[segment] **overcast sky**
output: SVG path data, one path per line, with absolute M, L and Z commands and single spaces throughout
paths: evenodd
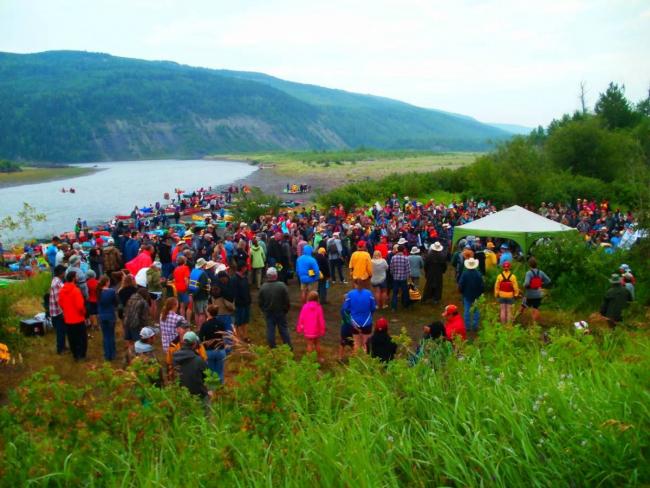
M 577 108 L 580 81 L 586 81 L 588 102 L 592 105 L 610 80 L 625 84 L 628 97 L 636 101 L 646 96 L 650 85 L 650 0 L 398 0 L 329 0 L 325 1 L 287 0 L 0 0 L 0 51 L 24 53 L 63 49 L 92 51 L 153 60 L 165 59 L 196 66 L 258 71 L 289 80 L 390 97 L 422 106 L 470 115 L 482 121 L 512 123 L 536 126 Z

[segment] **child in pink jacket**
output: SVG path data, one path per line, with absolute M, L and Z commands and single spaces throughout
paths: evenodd
M 299 334 L 303 334 L 307 342 L 307 352 L 316 351 L 319 362 L 321 359 L 321 351 L 319 341 L 320 337 L 325 336 L 326 327 L 323 310 L 319 302 L 319 295 L 315 290 L 308 293 L 306 304 L 302 308 L 298 320 L 296 330 Z

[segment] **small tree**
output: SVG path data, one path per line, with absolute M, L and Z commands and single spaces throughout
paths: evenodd
M 19 229 L 23 229 L 31 232 L 33 223 L 38 222 L 46 221 L 46 214 L 38 213 L 36 209 L 24 201 L 23 208 L 14 216 L 6 216 L 0 220 L 0 238 L 2 238 L 3 234 L 7 232 L 13 232 Z
M 277 215 L 282 203 L 281 199 L 276 196 L 264 194 L 258 187 L 254 187 L 250 193 L 243 193 L 233 210 L 233 215 L 236 221 L 240 222 L 244 221 L 249 222 L 253 221 L 264 215 L 268 214 Z

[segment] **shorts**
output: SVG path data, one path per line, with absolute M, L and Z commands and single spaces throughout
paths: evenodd
M 540 298 L 525 298 L 522 304 L 525 308 L 530 308 L 539 309 L 542 299 Z
M 316 288 L 316 282 L 307 283 L 303 283 L 301 282 L 300 286 L 300 290 L 303 291 L 314 291 Z
M 382 282 L 375 284 L 371 283 L 371 286 L 374 288 L 378 288 L 384 290 L 382 289 L 387 289 L 388 285 L 387 284 L 387 280 L 383 280 Z
M 360 335 L 358 334 L 365 335 L 370 335 L 372 332 L 372 324 L 361 328 L 359 328 L 352 326 L 352 334 L 355 335 Z
M 514 298 L 498 298 L 498 302 L 501 304 L 511 305 L 514 304 Z
M 347 346 L 352 347 L 354 343 L 352 338 L 353 334 L 353 328 L 350 324 L 346 323 L 342 323 L 340 331 L 340 344 L 343 348 Z
M 206 300 L 193 300 L 193 312 L 196 314 L 201 314 L 205 313 L 208 305 L 208 301 Z
M 179 302 L 180 303 L 184 304 L 188 304 L 190 301 L 190 296 L 188 292 L 177 292 L 177 298 Z
M 239 326 L 247 324 L 250 322 L 250 306 L 243 307 L 236 307 L 234 315 L 235 316 L 234 320 L 235 326 Z

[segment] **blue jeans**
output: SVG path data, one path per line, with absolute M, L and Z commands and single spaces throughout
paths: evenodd
M 404 308 L 408 307 L 410 305 L 410 301 L 407 280 L 393 280 L 392 285 L 392 291 L 391 306 L 393 310 L 397 310 L 397 301 L 398 293 L 401 289 L 402 295 L 402 304 Z
M 51 321 L 56 333 L 56 350 L 57 354 L 61 354 L 66 348 L 65 346 L 66 342 L 66 330 L 64 321 L 63 314 L 59 314 L 59 315 L 51 317 Z
M 467 331 L 472 331 L 470 330 L 478 331 L 479 325 L 480 316 L 478 306 L 474 306 L 473 318 L 473 322 L 471 322 L 471 310 L 475 300 L 470 300 L 467 298 L 463 297 L 464 315 L 465 326 Z
M 227 355 L 225 349 L 216 349 L 212 350 L 206 350 L 208 368 L 212 371 L 216 373 L 219 377 L 222 384 L 224 383 L 224 372 L 225 360 Z
M 104 359 L 108 361 L 115 359 L 116 354 L 115 333 L 115 320 L 105 320 L 101 319 L 100 322 L 101 329 L 103 337 L 103 343 Z
M 267 342 L 270 348 L 276 348 L 275 331 L 276 327 L 277 327 L 284 344 L 285 344 L 292 348 L 291 341 L 289 334 L 286 315 L 287 314 L 281 313 L 267 312 L 265 316 L 267 327 Z

